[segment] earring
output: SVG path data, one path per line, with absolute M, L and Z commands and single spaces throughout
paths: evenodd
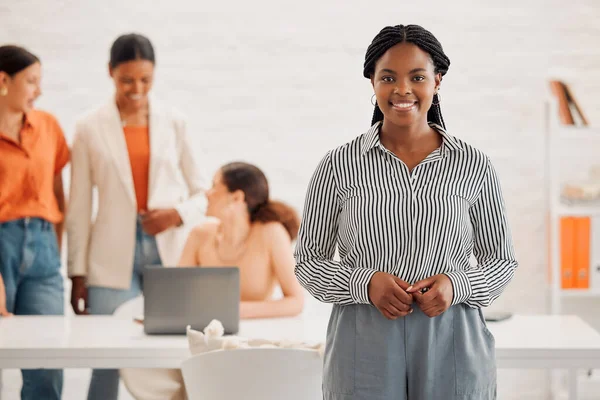
M 8 93 L 8 89 L 6 87 L 2 87 L 1 89 L 0 87 L 0 96 L 6 96 Z
M 376 99 L 374 102 L 374 99 L 376 95 L 374 93 L 371 98 L 371 103 L 373 106 L 377 106 L 377 104 Z
M 439 92 L 435 92 L 434 95 L 434 100 L 437 95 L 437 103 L 433 102 L 432 101 L 432 105 L 434 105 L 438 106 L 441 102 L 441 94 L 440 96 Z

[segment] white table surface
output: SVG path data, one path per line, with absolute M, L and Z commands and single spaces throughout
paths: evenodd
M 148 336 L 143 333 L 143 327 L 130 319 L 106 316 L 93 316 L 71 317 L 18 316 L 0 319 L 0 368 L 122 368 L 126 367 L 167 368 L 178 368 L 181 362 L 190 355 L 186 336 Z M 533 316 L 517 315 L 506 321 L 487 324 L 496 339 L 496 355 L 499 368 L 600 368 L 600 334 L 577 316 Z M 305 315 L 300 317 L 276 319 L 241 321 L 239 335 L 244 337 L 315 342 L 323 341 L 326 333 L 327 319 L 325 315 Z
M 516 315 L 509 319 L 501 322 L 487 323 L 496 340 L 496 353 L 498 368 L 563 368 L 567 369 L 576 368 L 600 368 L 600 334 L 578 316 L 571 315 L 565 316 L 537 315 Z
M 143 326 L 130 319 L 110 316 L 77 316 L 71 317 L 49 316 L 15 316 L 0 319 L 0 369 L 9 368 L 78 368 L 82 367 L 105 368 L 139 367 L 156 368 L 179 368 L 182 361 L 190 356 L 186 335 L 146 335 L 143 331 Z M 275 340 L 287 339 L 295 341 L 320 342 L 324 339 L 326 331 L 326 320 L 322 317 L 316 320 L 308 317 L 287 318 L 241 321 L 239 336 L 250 338 L 261 338 Z

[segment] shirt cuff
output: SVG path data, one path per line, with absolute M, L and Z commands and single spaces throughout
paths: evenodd
M 204 216 L 204 212 L 206 208 L 206 201 L 199 196 L 194 196 L 185 200 L 174 206 L 178 213 L 182 221 L 182 225 L 196 225 L 200 224 L 203 220 Z
M 451 305 L 454 305 L 466 302 L 472 295 L 472 289 L 470 281 L 468 275 L 465 271 L 454 271 L 445 273 L 449 278 L 453 287 L 453 299 Z
M 352 300 L 357 304 L 370 304 L 370 301 L 368 293 L 368 286 L 371 279 L 374 274 L 378 271 L 368 268 L 354 268 L 350 276 L 349 283 L 349 289 Z
M 173 208 L 177 211 L 182 222 L 178 227 L 185 224 L 191 223 L 191 219 L 190 214 L 191 214 L 189 204 L 185 203 L 187 202 L 183 202 L 178 204 Z
M 67 276 L 70 278 L 74 276 L 86 276 L 87 274 L 87 270 L 85 261 L 81 260 L 80 262 L 70 262 L 68 263 L 67 272 Z

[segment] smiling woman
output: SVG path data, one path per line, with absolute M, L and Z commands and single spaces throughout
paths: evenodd
M 144 126 L 148 124 L 148 94 L 152 87 L 155 62 L 154 50 L 149 40 L 143 36 L 134 34 L 120 36 L 114 43 L 110 51 L 109 73 L 115 84 L 115 99 L 122 118 L 123 125 Z
M 73 146 L 70 209 L 67 215 L 68 243 L 68 270 L 72 283 L 71 304 L 76 314 L 112 314 L 118 306 L 141 293 L 143 266 L 148 265 L 176 265 L 188 234 L 192 227 L 202 222 L 205 206 L 205 192 L 207 181 L 196 160 L 198 151 L 193 150 L 189 142 L 184 118 L 177 112 L 150 97 L 154 75 L 155 55 L 150 39 L 138 34 L 126 34 L 117 38 L 111 47 L 108 71 L 114 83 L 115 94 L 106 104 L 89 113 L 78 122 Z M 94 370 L 87 399 L 117 400 L 119 376 L 117 370 Z M 95 187 L 98 193 L 98 215 L 92 225 L 92 192 Z
M 427 121 L 437 124 L 445 128 L 445 124 L 441 112 L 439 91 L 442 78 L 448 71 L 450 64 L 450 60 L 445 54 L 439 42 L 430 32 L 415 25 L 408 25 L 402 33 L 404 39 L 398 43 L 398 27 L 387 27 L 382 30 L 369 48 L 365 58 L 363 75 L 372 82 L 377 98 L 372 124 L 385 119 L 380 103 L 386 110 L 391 101 L 389 90 L 395 91 L 397 104 L 401 108 L 417 103 L 418 98 L 407 98 L 411 93 L 410 88 L 423 87 L 418 89 L 422 101 L 426 101 L 430 104 L 420 104 L 421 117 L 425 111 Z M 376 80 L 390 84 L 386 85 L 376 85 Z M 393 85 L 403 78 L 405 82 L 399 82 L 402 87 Z M 381 98 L 377 93 L 378 88 L 382 89 Z M 376 68 L 378 68 L 379 76 L 375 77 Z M 411 82 L 423 83 L 423 85 L 416 85 Z M 387 95 L 384 86 L 389 87 Z
M 21 46 L 0 46 L 0 317 L 12 313 L 19 315 L 61 315 L 64 311 L 63 279 L 60 272 L 60 249 L 64 203 L 64 197 L 61 171 L 69 159 L 69 151 L 61 128 L 55 118 L 49 113 L 34 109 L 34 102 L 41 94 L 41 64 L 39 58 Z M 61 399 L 63 379 L 62 370 L 38 370 L 22 370 L 23 380 L 22 399 Z
M 334 303 L 327 335 L 323 383 L 324 400 L 417 399 L 440 400 L 491 400 L 496 398 L 496 370 L 493 338 L 485 326 L 480 309 L 496 299 L 510 281 L 517 266 L 498 178 L 487 156 L 446 132 L 440 108 L 439 87 L 450 63 L 439 42 L 430 32 L 415 24 L 385 27 L 373 40 L 366 52 L 363 75 L 370 80 L 377 100 L 370 130 L 352 141 L 328 152 L 318 166 L 310 182 L 295 253 L 297 279 L 312 295 L 323 302 Z M 470 266 L 471 254 L 480 262 L 475 268 Z M 339 261 L 333 259 L 337 246 Z

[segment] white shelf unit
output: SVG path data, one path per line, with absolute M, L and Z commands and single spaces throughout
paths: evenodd
M 580 289 L 565 289 L 561 287 L 560 221 L 561 217 L 572 216 L 576 217 L 587 216 L 600 216 L 600 202 L 585 204 L 567 204 L 561 201 L 561 185 L 568 180 L 581 180 L 588 175 L 589 168 L 592 164 L 590 160 L 595 164 L 600 165 L 600 129 L 596 127 L 578 127 L 559 124 L 556 102 L 550 102 L 546 108 L 546 132 L 547 136 L 546 147 L 546 169 L 549 179 L 547 190 L 550 223 L 549 236 L 549 262 L 551 273 L 551 313 L 560 314 L 562 300 L 566 298 L 600 298 L 600 288 Z M 592 160 L 594 151 L 597 159 Z M 591 259 L 590 268 L 594 267 Z
M 583 297 L 600 297 L 600 290 L 586 289 L 561 289 L 559 293 L 560 296 L 563 297 L 580 298 Z
M 559 203 L 559 204 L 554 205 L 554 209 L 557 216 L 575 216 L 573 217 L 582 216 L 600 216 L 600 206 L 595 206 L 575 205 L 571 206 Z M 600 136 L 600 131 L 598 133 Z M 599 161 L 600 163 L 600 156 Z

